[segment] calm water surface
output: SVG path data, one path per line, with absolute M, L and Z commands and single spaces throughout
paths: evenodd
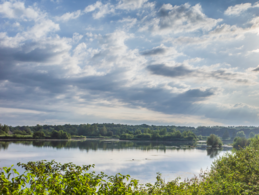
M 195 173 L 197 176 L 202 168 L 204 170 L 210 167 L 212 163 L 218 156 L 223 155 L 226 151 L 211 150 L 201 147 L 186 149 L 181 149 L 185 143 L 168 143 L 146 142 L 136 142 L 112 140 L 86 140 L 82 141 L 0 141 L 0 167 L 6 166 L 15 165 L 19 162 L 23 162 L 43 160 L 54 160 L 61 163 L 73 162 L 74 164 L 81 165 L 95 164 L 94 171 L 99 172 L 103 171 L 105 174 L 114 175 L 117 173 L 126 174 L 130 174 L 132 178 L 138 179 L 142 183 L 155 182 L 156 174 L 158 172 L 162 173 L 162 177 L 167 181 L 180 177 L 183 179 L 193 177 Z M 17 170 L 22 172 L 22 169 Z

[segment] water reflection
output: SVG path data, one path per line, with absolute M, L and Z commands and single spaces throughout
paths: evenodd
M 97 173 L 102 171 L 108 175 L 115 175 L 116 173 L 129 174 L 134 178 L 139 179 L 141 183 L 154 182 L 156 177 L 156 173 L 160 172 L 165 180 L 169 181 L 179 176 L 183 178 L 189 177 L 193 177 L 194 174 L 199 174 L 201 168 L 204 169 L 210 168 L 214 158 L 218 155 L 222 155 L 224 151 L 208 149 L 202 146 L 196 147 L 196 143 L 184 142 L 152 142 L 130 141 L 106 140 L 97 140 L 57 141 L 44 141 L 40 140 L 16 141 L 0 141 L 0 167 L 14 165 L 19 162 L 37 161 L 45 159 L 49 161 L 54 160 L 61 163 L 65 163 L 72 162 L 78 165 L 85 165 L 94 164 L 96 165 L 94 169 Z
M 186 149 L 190 150 L 195 148 L 196 142 L 165 142 L 131 141 L 108 140 L 103 140 L 97 139 L 95 140 L 91 139 L 93 140 L 71 141 L 53 141 L 35 140 L 23 141 L 19 140 L 15 141 L 0 141 L 0 149 L 7 150 L 10 143 L 26 145 L 28 146 L 31 145 L 35 147 L 51 147 L 57 149 L 61 149 L 78 148 L 81 150 L 85 150 L 87 151 L 92 150 L 96 151 L 97 150 L 115 150 L 113 149 L 119 150 L 128 149 L 151 150 L 155 150 L 153 149 L 166 151 L 167 150 L 177 150 L 181 149 L 186 150 Z
M 212 148 L 207 148 L 207 155 L 211 157 L 209 158 L 213 158 L 217 156 L 221 150 L 222 149 Z
M 0 141 L 0 150 L 7 150 L 10 143 L 17 144 L 21 144 L 21 145 L 37 147 L 40 148 L 49 147 L 57 149 L 64 149 L 77 148 L 83 151 L 87 151 L 94 150 L 92 151 L 103 150 L 121 150 L 128 149 L 126 150 L 135 149 L 148 151 L 151 150 L 160 150 L 166 152 L 166 150 L 193 150 L 196 146 L 196 142 L 152 142 L 130 141 L 106 140 L 98 140 L 67 141 L 53 141 L 35 140 L 23 141 L 19 140 L 15 141 Z M 214 158 L 219 154 L 222 149 L 214 148 L 208 148 L 206 146 L 198 148 L 202 150 L 207 150 L 207 154 L 210 158 Z

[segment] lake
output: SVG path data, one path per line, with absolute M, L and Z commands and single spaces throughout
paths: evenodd
M 25 163 L 29 161 L 47 160 L 49 161 L 54 160 L 61 163 L 65 163 L 72 162 L 78 165 L 84 165 L 95 164 L 95 168 L 91 169 L 98 173 L 102 171 L 106 174 L 110 175 L 114 175 L 117 173 L 126 174 L 130 174 L 132 178 L 140 180 L 140 183 L 145 183 L 149 182 L 154 183 L 156 179 L 156 173 L 158 172 L 162 173 L 162 177 L 165 181 L 169 181 L 179 177 L 183 179 L 188 177 L 189 178 L 199 174 L 201 169 L 205 170 L 211 167 L 212 162 L 218 157 L 231 150 L 227 148 L 223 150 L 215 150 L 207 149 L 201 145 L 196 145 L 192 147 L 190 143 L 170 142 L 165 143 L 157 142 L 131 141 L 108 140 L 92 139 L 88 139 L 86 140 L 56 141 L 0 141 L 0 167 L 15 165 L 19 162 Z M 22 168 L 17 171 L 23 172 Z

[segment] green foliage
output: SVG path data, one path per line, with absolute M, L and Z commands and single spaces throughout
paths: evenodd
M 250 144 L 250 140 L 247 139 L 243 137 L 237 137 L 234 139 L 233 146 L 236 150 L 237 149 L 243 148 L 249 145 Z
M 28 127 L 27 126 L 24 130 L 25 134 L 27 135 L 31 135 L 32 133 L 31 129 Z
M 174 140 L 187 139 L 182 134 L 186 131 L 190 131 L 196 136 L 201 135 L 203 139 L 211 134 L 214 134 L 224 139 L 228 139 L 227 132 L 233 140 L 236 136 L 237 132 L 242 131 L 247 135 L 252 132 L 259 135 L 259 127 L 249 126 L 227 126 L 200 126 L 196 128 L 188 126 L 164 126 L 148 125 L 144 124 L 140 125 L 128 125 L 124 124 L 104 123 L 101 124 L 95 123 L 93 124 L 88 124 L 72 125 L 68 124 L 62 125 L 48 125 L 24 126 L 19 126 L 13 127 L 9 126 L 11 133 L 15 130 L 20 130 L 26 135 L 31 135 L 33 132 L 40 131 L 44 132 L 45 136 L 50 137 L 53 130 L 59 131 L 62 130 L 68 134 L 66 135 L 81 135 L 89 137 L 89 136 L 94 137 L 111 136 L 111 133 L 108 136 L 108 132 L 113 132 L 112 133 L 112 136 L 117 137 L 125 133 L 130 134 L 137 134 L 146 133 L 151 134 L 154 139 L 168 139 L 169 134 L 172 139 L 172 133 L 176 133 Z M 0 125 L 0 134 L 4 134 L 1 130 L 5 127 Z M 158 131 L 159 137 L 157 134 Z
M 107 136 L 113 136 L 113 132 L 112 131 L 108 131 L 107 134 Z
M 51 138 L 54 139 L 69 139 L 70 137 L 67 133 L 62 130 L 56 131 L 57 130 L 53 130 L 51 134 Z
M 120 137 L 120 139 L 125 140 L 129 139 L 133 139 L 134 137 L 134 135 L 130 134 L 122 134 Z
M 72 135 L 71 138 L 76 139 L 83 139 L 81 138 L 85 139 L 87 137 L 85 136 L 84 136 L 80 135 L 82 136 Z
M 2 130 L 0 130 L 0 135 L 6 135 L 6 133 Z
M 213 134 L 211 134 L 207 139 L 207 145 L 214 147 L 221 147 L 223 143 L 222 143 L 221 139 L 217 136 Z
M 107 134 L 107 130 L 105 126 L 103 126 L 100 130 L 100 134 L 103 136 L 105 136 Z
M 244 132 L 245 131 L 239 131 L 238 133 L 237 131 L 236 137 L 241 137 L 246 138 L 246 136 Z
M 167 133 L 165 128 L 161 130 L 151 131 L 148 130 L 144 130 L 144 132 L 152 132 L 150 133 L 141 133 L 140 129 L 136 131 L 134 135 L 126 133 L 127 134 L 122 134 L 119 139 L 126 140 L 134 139 L 139 140 L 152 140 L 171 141 L 195 141 L 197 138 L 195 134 L 193 132 L 189 131 L 185 131 L 182 133 L 179 131 L 175 131 Z
M 6 125 L 4 125 L 2 129 L 3 133 L 4 131 L 6 135 L 7 134 L 9 133 L 9 127 Z
M 249 137 L 249 138 L 253 138 L 255 135 L 255 133 L 254 132 L 250 132 Z
M 45 135 L 43 131 L 37 131 L 33 133 L 33 138 L 36 139 L 42 139 L 40 138 L 44 139 L 45 137 Z
M 229 139 L 230 135 L 229 137 L 229 133 L 227 129 L 226 129 L 222 137 L 223 140 L 225 140 Z
M 24 135 L 26 133 L 20 130 L 15 130 L 14 129 L 13 134 Z
M 137 135 L 142 134 L 141 130 L 139 129 L 137 129 L 134 134 Z
M 151 136 L 153 135 L 146 133 L 142 133 L 144 134 L 139 134 L 135 136 L 135 138 L 142 139 L 151 139 Z
M 234 150 L 228 153 L 214 161 L 210 171 L 203 172 L 191 179 L 187 179 L 181 182 L 178 178 L 169 182 L 165 183 L 162 178 L 161 174 L 158 173 L 154 185 L 148 183 L 144 185 L 140 185 L 138 180 L 130 178 L 130 175 L 123 175 L 119 173 L 114 176 L 108 176 L 103 173 L 97 174 L 88 170 L 94 165 L 82 166 L 77 166 L 71 163 L 61 164 L 54 161 L 48 162 L 44 161 L 30 162 L 26 164 L 19 163 L 17 164 L 25 169 L 24 173 L 20 174 L 12 167 L 3 167 L 0 177 L 0 192 L 5 195 L 10 194 L 14 195 L 41 194 L 52 195 L 57 194 L 61 195 L 66 194 L 76 195 L 87 194 L 92 194 L 121 195 L 119 194 L 146 195 L 150 194 L 159 195 L 163 194 L 168 195 L 234 195 L 242 194 L 253 195 L 258 194 L 259 188 L 259 138 L 255 137 L 251 141 L 250 145 L 243 149 L 239 150 Z
M 164 128 L 160 130 L 159 134 L 162 135 L 166 135 L 167 131 L 167 130 L 168 129 Z

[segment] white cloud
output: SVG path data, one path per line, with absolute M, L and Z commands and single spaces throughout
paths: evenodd
M 44 14 L 40 13 L 38 9 L 34 7 L 29 6 L 28 8 L 25 8 L 24 2 L 17 2 L 13 1 L 15 2 L 5 2 L 2 4 L 0 4 L 0 13 L 2 16 L 3 17 L 13 19 L 31 20 L 35 20 L 39 18 L 40 17 L 44 17 Z
M 243 3 L 241 4 L 236 4 L 238 5 L 228 7 L 226 11 L 224 13 L 227 15 L 237 15 L 246 10 L 252 7 L 251 3 Z
M 144 7 L 153 7 L 154 5 L 154 3 L 148 3 L 147 4 L 148 0 L 120 0 L 117 6 L 115 7 L 118 9 L 133 10 L 138 9 Z
M 84 10 L 85 14 L 86 13 L 94 11 L 102 6 L 102 3 L 99 1 L 96 2 L 96 3 L 92 5 L 88 5 Z
M 216 41 L 221 41 L 228 42 L 236 40 L 241 40 L 245 38 L 245 34 L 250 33 L 258 34 L 259 26 L 259 17 L 255 17 L 250 20 L 247 24 L 249 24 L 252 26 L 245 28 L 239 27 L 235 25 L 222 24 L 217 26 L 216 28 L 201 36 L 197 36 L 189 37 L 181 36 L 175 39 L 173 38 L 167 38 L 163 41 L 171 41 L 175 44 L 199 44 L 205 46 L 212 43 Z
M 69 20 L 78 18 L 81 14 L 81 10 L 78 10 L 74 12 L 69 12 L 64 14 L 61 16 L 56 18 L 57 20 L 64 21 L 68 21 Z
M 146 20 L 143 25 L 140 29 L 140 31 L 148 30 L 156 34 L 164 34 L 173 33 L 171 34 L 182 32 L 190 32 L 195 31 L 200 29 L 208 31 L 212 29 L 218 22 L 222 21 L 222 19 L 218 19 L 208 18 L 202 11 L 200 4 L 196 4 L 195 6 L 191 6 L 187 3 L 179 6 L 173 6 L 170 4 L 163 4 L 157 13 L 155 17 L 150 20 Z
M 128 17 L 129 18 L 124 18 L 118 21 L 119 23 L 123 23 L 124 24 L 122 28 L 125 29 L 129 29 L 133 27 L 137 22 L 137 19 L 136 18 L 132 18 Z
M 59 24 L 57 24 L 50 20 L 45 20 L 41 22 L 36 24 L 36 25 L 31 28 L 28 32 L 28 36 L 32 36 L 38 38 L 45 36 L 46 36 L 47 33 L 52 32 L 58 31 L 60 28 L 59 29 Z
M 83 37 L 84 36 L 78 33 L 74 33 L 73 35 L 73 39 L 72 37 L 74 43 L 76 43 L 80 41 Z
M 256 4 L 255 2 L 253 6 L 251 3 L 247 3 L 237 4 L 238 5 L 228 7 L 226 11 L 225 10 L 224 14 L 229 15 L 238 15 L 243 12 L 251 8 L 254 8 L 259 7 L 259 2 L 256 2 Z
M 253 53 L 259 53 L 259 49 L 257 49 L 255 50 L 250 51 Z
M 114 6 L 109 3 L 105 4 L 103 4 L 99 1 L 98 0 L 95 4 L 87 6 L 84 10 L 85 13 L 92 12 L 96 10 L 98 10 L 97 12 L 93 13 L 93 17 L 94 19 L 98 19 L 103 17 L 108 14 L 114 13 L 115 11 Z

